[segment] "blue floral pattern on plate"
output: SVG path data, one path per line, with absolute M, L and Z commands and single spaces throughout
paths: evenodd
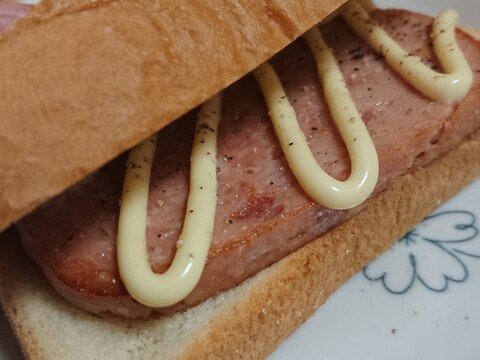
M 475 215 L 468 211 L 457 210 L 440 212 L 427 217 L 419 224 L 400 239 L 396 245 L 381 257 L 373 261 L 364 268 L 363 273 L 366 278 L 371 281 L 380 281 L 388 292 L 395 294 L 403 294 L 407 292 L 417 283 L 434 292 L 445 292 L 451 283 L 458 283 L 466 281 L 469 275 L 468 267 L 465 261 L 466 258 L 475 258 L 480 259 L 480 237 Z

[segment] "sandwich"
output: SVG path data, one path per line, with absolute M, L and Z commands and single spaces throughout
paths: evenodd
M 455 27 L 455 13 L 447 11 L 435 19 L 401 10 L 367 11 L 359 2 L 350 2 L 320 25 L 315 25 L 339 7 L 341 2 L 299 5 L 283 3 L 171 4 L 159 2 L 44 2 L 3 35 L 0 52 L 5 99 L 1 100 L 4 170 L 1 205 L 3 227 L 16 220 L 16 230 L 7 230 L 2 245 L 0 297 L 26 354 L 32 358 L 118 357 L 123 358 L 262 358 L 269 353 L 319 306 L 343 281 L 388 247 L 441 202 L 479 175 L 479 42 Z M 25 255 L 16 233 L 27 251 L 43 271 L 43 276 Z M 46 282 L 45 277 L 69 303 L 62 300 Z

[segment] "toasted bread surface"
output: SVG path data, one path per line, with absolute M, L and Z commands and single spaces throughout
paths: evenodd
M 288 0 L 274 1 L 177 1 L 157 0 L 153 1 L 113 0 L 93 1 L 45 1 L 33 9 L 32 13 L 0 38 L 0 85 L 3 95 L 0 99 L 0 161 L 3 167 L 0 179 L 0 230 L 4 228 L 43 202 L 62 191 L 99 167 L 235 81 L 286 46 L 293 40 L 338 7 L 344 0 L 304 1 L 300 3 Z

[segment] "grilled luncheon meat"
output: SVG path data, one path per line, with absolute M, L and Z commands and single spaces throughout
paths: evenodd
M 312 201 L 299 186 L 291 172 L 274 133 L 262 95 L 253 77 L 247 76 L 225 90 L 223 112 L 218 141 L 218 202 L 213 242 L 203 276 L 195 289 L 184 301 L 173 307 L 153 310 L 157 312 L 169 312 L 191 306 L 220 291 L 234 286 L 342 222 L 360 210 L 362 206 L 348 211 L 334 211 Z M 398 176 L 412 169 L 426 164 L 457 145 L 480 128 L 480 43 L 461 31 L 457 32 L 458 41 L 474 73 L 474 84 L 467 98 L 456 104 L 439 104 L 427 99 L 408 85 L 391 70 L 379 54 L 372 50 L 339 18 L 323 26 L 325 39 L 334 51 L 354 100 L 370 132 L 379 155 L 380 177 L 375 193 L 379 192 Z M 25 246 L 58 290 L 71 301 L 93 312 L 110 312 L 128 316 L 148 316 L 152 310 L 134 301 L 128 294 L 119 277 L 116 261 L 115 242 L 118 214 L 126 156 L 121 156 L 80 184 L 46 204 L 18 225 Z M 148 213 L 147 244 L 153 271 L 162 272 L 168 268 L 176 249 L 176 242 L 182 226 L 188 192 L 189 160 L 194 131 L 195 113 L 189 113 L 160 132 L 158 140 L 159 145 L 152 175 Z M 347 178 L 350 166 L 347 152 L 333 124 L 324 100 L 314 59 L 304 42 L 299 39 L 270 61 L 278 73 L 317 161 L 330 174 L 340 179 Z M 372 15 L 408 52 L 420 56 L 433 68 L 440 68 L 434 55 L 430 38 L 432 18 L 400 10 L 378 10 Z

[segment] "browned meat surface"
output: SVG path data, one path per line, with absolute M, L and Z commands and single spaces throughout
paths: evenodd
M 221 290 L 232 287 L 340 223 L 357 211 L 331 211 L 312 201 L 301 189 L 292 175 L 273 132 L 265 104 L 258 87 L 252 77 L 248 76 L 226 90 L 223 117 L 219 137 L 218 159 L 219 195 L 213 243 L 204 274 L 198 286 L 181 304 L 167 309 L 156 309 L 155 312 L 168 312 L 190 306 Z M 340 18 L 324 26 L 325 37 L 334 50 L 353 97 L 373 137 L 380 158 L 380 178 L 376 191 L 381 191 L 396 177 L 414 167 L 424 165 L 456 145 L 480 127 L 480 44 L 462 32 L 458 32 L 458 40 L 475 73 L 474 85 L 468 97 L 459 103 L 448 105 L 432 102 L 415 91 L 389 69 L 381 57 L 354 35 Z M 66 193 L 52 201 L 18 224 L 25 246 L 47 274 L 59 291 L 72 301 L 94 312 L 108 311 L 129 316 L 148 316 L 152 310 L 135 303 L 128 295 L 119 277 L 115 257 L 115 237 L 125 158 L 121 157 Z M 159 136 L 159 146 L 151 183 L 147 236 L 152 266 L 156 272 L 166 271 L 174 255 L 177 238 L 181 229 L 188 188 L 189 159 L 193 134 L 194 114 L 189 114 L 162 131 Z M 349 171 L 348 155 L 333 125 L 323 97 L 313 59 L 302 40 L 298 40 L 272 60 L 298 115 L 301 126 L 318 161 L 329 173 L 339 178 L 346 178 Z M 438 67 L 430 42 L 431 18 L 403 11 L 376 11 L 374 16 L 410 53 L 420 55 L 431 67 Z

